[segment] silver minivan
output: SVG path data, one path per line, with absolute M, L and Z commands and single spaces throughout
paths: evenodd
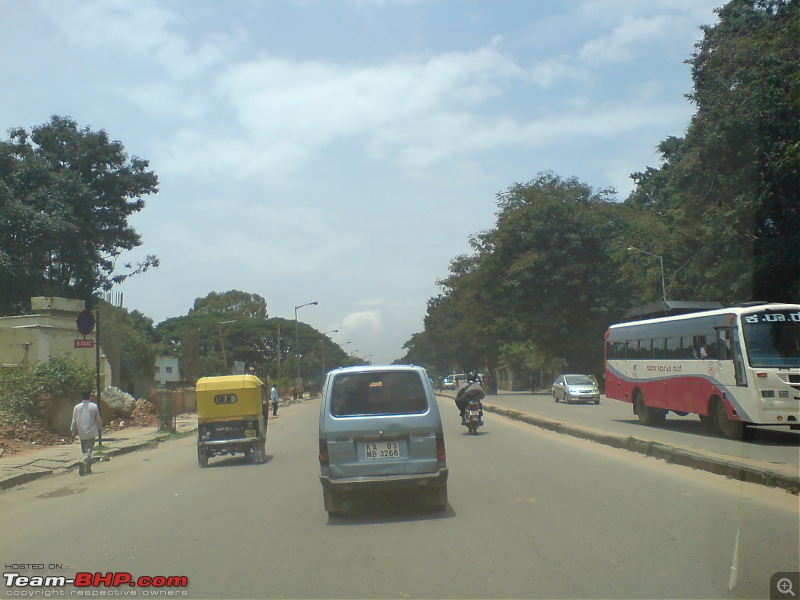
M 372 365 L 338 369 L 328 373 L 324 387 L 319 424 L 319 458 L 325 510 L 332 516 L 342 512 L 342 503 L 348 496 L 369 491 L 390 493 L 410 490 L 420 492 L 440 511 L 447 507 L 447 485 L 448 475 L 442 422 L 430 379 L 423 368 L 409 365 L 376 366 Z

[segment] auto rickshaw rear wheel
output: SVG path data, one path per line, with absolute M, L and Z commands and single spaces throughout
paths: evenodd
M 198 448 L 198 463 L 201 468 L 204 468 L 208 466 L 208 455 L 206 451 Z

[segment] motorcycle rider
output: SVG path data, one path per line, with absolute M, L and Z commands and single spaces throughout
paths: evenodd
M 465 412 L 468 405 L 471 400 L 477 400 L 480 408 L 480 420 L 479 424 L 483 426 L 483 419 L 482 400 L 486 395 L 478 379 L 476 371 L 472 370 L 467 372 L 467 381 L 458 389 L 455 400 L 457 406 L 460 412 L 462 424 L 466 424 L 466 416 Z

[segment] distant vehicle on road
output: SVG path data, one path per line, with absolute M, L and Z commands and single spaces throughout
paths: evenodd
M 467 375 L 464 373 L 458 373 L 450 375 L 450 376 L 454 382 L 454 389 L 457 389 L 463 385 L 467 382 Z
M 447 390 L 452 390 L 457 388 L 456 382 L 453 376 L 445 376 L 442 380 L 442 389 Z
M 611 325 L 606 334 L 606 396 L 632 403 L 634 413 L 645 426 L 663 424 L 669 410 L 680 415 L 697 414 L 708 429 L 730 439 L 749 439 L 753 433 L 751 425 L 800 427 L 800 304 L 762 304 L 729 308 Z
M 556 402 L 562 400 L 568 404 L 574 401 L 591 402 L 596 404 L 600 404 L 600 391 L 596 382 L 592 377 L 582 374 L 561 374 L 554 382 L 552 386 L 552 391 L 553 397 Z

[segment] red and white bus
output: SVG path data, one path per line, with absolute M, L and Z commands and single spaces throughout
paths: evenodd
M 680 415 L 697 414 L 708 429 L 732 439 L 745 439 L 752 433 L 751 425 L 800 427 L 800 304 L 760 304 L 629 322 L 612 325 L 605 335 L 606 397 L 633 403 L 633 412 L 644 425 L 656 425 L 662 423 L 670 411 Z

